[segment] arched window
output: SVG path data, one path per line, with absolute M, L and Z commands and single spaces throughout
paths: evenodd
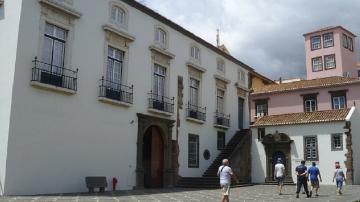
M 166 48 L 167 42 L 167 34 L 165 30 L 161 28 L 156 28 L 155 36 L 155 40 L 158 44 L 164 48 Z
M 116 24 L 121 26 L 125 26 L 126 24 L 126 14 L 125 10 L 119 7 L 120 6 L 112 5 L 111 10 L 111 18 L 112 22 Z
M 200 49 L 196 46 L 192 46 L 191 49 L 191 58 L 192 58 L 198 61 L 200 60 Z
M 218 59 L 217 62 L 217 70 L 223 73 L 225 72 L 225 61 L 221 59 Z

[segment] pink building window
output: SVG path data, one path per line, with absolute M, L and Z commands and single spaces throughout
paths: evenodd
M 256 114 L 255 115 L 256 117 L 260 117 L 268 115 L 268 99 L 262 99 L 260 100 L 256 100 L 255 103 Z
M 303 96 L 304 104 L 304 112 L 312 112 L 317 111 L 317 94 L 319 93 L 315 93 L 311 94 L 306 94 L 301 96 Z
M 351 51 L 353 51 L 353 41 L 351 37 L 346 35 L 347 34 L 343 34 L 343 47 L 350 50 Z
M 325 63 L 324 65 L 326 70 L 328 69 L 332 69 L 336 68 L 335 55 L 336 54 L 331 54 L 333 55 L 328 55 L 324 56 L 324 63 Z
M 333 33 L 327 33 L 323 35 L 323 47 L 325 48 L 334 46 L 333 35 Z
M 332 91 L 328 92 L 331 93 L 332 109 L 345 109 L 347 107 L 346 102 L 347 102 L 346 95 L 347 90 L 341 90 L 339 91 Z
M 321 47 L 321 36 L 314 36 L 312 37 L 311 38 L 311 50 L 313 50 L 320 49 Z
M 321 70 L 323 70 L 322 57 L 315 57 L 317 58 L 312 58 L 312 66 L 313 72 L 323 71 Z

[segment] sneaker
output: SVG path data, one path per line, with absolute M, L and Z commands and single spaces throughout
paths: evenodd
M 305 191 L 303 191 L 302 194 L 305 194 Z
M 320 196 L 318 195 L 320 194 L 315 194 L 316 197 Z
M 312 191 L 310 191 L 309 194 L 310 198 L 312 195 Z
M 342 195 L 342 191 L 340 189 L 339 194 Z
M 296 198 L 299 198 L 299 194 L 296 194 Z
M 281 191 L 279 194 L 280 195 L 282 195 Z

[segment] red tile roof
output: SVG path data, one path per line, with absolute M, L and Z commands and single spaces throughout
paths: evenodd
M 327 26 L 329 27 L 324 27 L 314 31 L 303 34 L 303 36 L 304 36 L 316 33 L 318 32 L 330 30 L 339 28 L 347 32 L 349 33 L 347 34 L 351 34 L 354 37 L 356 37 L 356 35 L 347 29 L 341 26 Z
M 311 112 L 293 113 L 277 115 L 271 115 L 258 118 L 252 126 L 253 127 L 267 126 L 286 125 L 304 124 L 313 123 L 331 122 L 336 121 L 344 121 L 350 110 L 351 109 L 340 109 L 336 110 L 331 110 Z
M 358 78 L 350 77 L 346 77 L 335 76 L 331 77 L 321 78 L 309 80 L 303 80 L 289 83 L 277 84 L 266 85 L 259 88 L 257 88 L 253 89 L 252 95 L 265 94 L 270 93 L 281 92 L 285 92 L 299 90 L 306 89 L 319 88 L 326 87 L 341 86 L 356 83 L 360 83 L 360 79 Z

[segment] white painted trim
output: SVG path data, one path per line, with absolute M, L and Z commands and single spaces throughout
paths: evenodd
M 163 115 L 167 116 L 171 116 L 174 114 L 172 113 L 163 111 L 150 108 L 148 108 L 148 111 L 154 113 Z
M 120 106 L 127 107 L 131 107 L 133 104 L 128 103 L 124 102 L 111 99 L 104 97 L 100 97 L 97 99 L 101 102 L 108 104 Z
M 227 84 L 231 83 L 232 82 L 228 79 L 222 76 L 218 75 L 215 74 L 214 77 L 216 79 L 218 79 L 226 83 Z
M 222 125 L 214 124 L 214 127 L 223 129 L 227 129 L 226 130 L 230 128 L 230 127 Z
M 42 83 L 35 81 L 31 81 L 30 83 L 33 87 L 41 89 L 48 90 L 56 92 L 58 92 L 68 95 L 72 95 L 76 94 L 76 91 L 64 88 L 51 85 Z
M 243 90 L 247 92 L 250 92 L 250 89 L 243 87 L 243 85 L 241 84 L 238 83 L 240 82 L 236 82 L 235 85 L 236 87 Z
M 345 119 L 345 121 L 350 121 L 350 120 L 352 116 L 352 115 L 356 109 L 353 105 L 353 108 L 352 106 L 348 114 Z
M 186 65 L 195 69 L 203 73 L 205 73 L 207 70 L 204 68 L 190 61 L 189 61 L 185 63 L 187 64 Z
M 49 6 L 69 15 L 73 17 L 74 18 L 79 18 L 83 15 L 81 13 L 73 9 L 59 3 L 54 0 L 39 0 L 39 3 L 41 3 L 45 5 Z
M 189 117 L 186 117 L 186 120 L 192 122 L 200 124 L 204 124 L 206 122 L 198 119 L 197 119 Z
M 175 58 L 175 54 L 172 53 L 168 51 L 160 49 L 159 47 L 152 45 L 150 45 L 149 48 L 150 50 L 155 51 L 170 58 L 170 59 L 174 59 Z
M 113 26 L 109 24 L 107 24 L 103 25 L 103 27 L 104 31 L 108 31 L 121 37 L 126 39 L 131 42 L 135 41 L 136 38 L 133 36 L 125 32 L 120 30 Z

